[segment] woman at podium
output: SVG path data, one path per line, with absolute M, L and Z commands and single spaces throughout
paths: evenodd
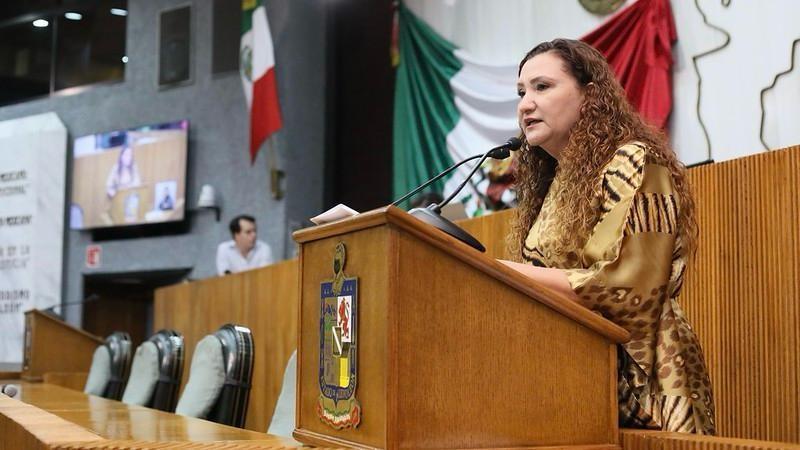
M 677 301 L 686 267 L 697 245 L 697 225 L 694 205 L 684 168 L 668 146 L 664 134 L 645 123 L 626 100 L 625 93 L 602 55 L 590 46 L 578 41 L 559 39 L 537 45 L 520 62 L 518 84 L 518 118 L 523 140 L 516 183 L 519 206 L 511 238 L 511 249 L 518 261 L 505 263 L 618 324 L 631 333 L 631 340 L 618 349 L 620 426 L 709 434 L 715 434 L 714 405 L 711 385 L 700 345 Z
M 119 190 L 141 185 L 141 178 L 134 159 L 134 151 L 130 144 L 125 143 L 120 150 L 117 161 L 112 167 L 107 177 L 106 184 L 106 193 L 109 198 L 113 198 Z

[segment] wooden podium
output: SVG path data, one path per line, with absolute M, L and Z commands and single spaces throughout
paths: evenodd
M 21 376 L 25 380 L 41 381 L 45 373 L 52 372 L 88 372 L 95 349 L 104 342 L 102 339 L 39 310 L 35 309 L 25 312 L 24 360 Z
M 618 449 L 616 344 L 627 341 L 629 333 L 598 315 L 533 282 L 509 268 L 392 206 L 333 223 L 299 231 L 293 236 L 300 245 L 300 294 L 296 440 L 313 445 L 392 449 L 411 448 L 486 448 L 537 447 Z M 322 283 L 334 277 L 334 251 L 339 242 L 346 246 L 345 276 L 358 278 L 356 341 L 350 350 L 358 356 L 355 395 L 362 409 L 359 427 L 336 430 L 320 419 L 317 410 L 321 392 Z

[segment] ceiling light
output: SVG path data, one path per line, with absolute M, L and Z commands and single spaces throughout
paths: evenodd
M 65 18 L 71 20 L 81 20 L 82 18 L 82 14 L 75 12 L 66 12 L 64 15 Z
M 127 16 L 128 13 L 126 9 L 116 8 L 112 8 L 111 7 L 110 12 L 112 15 L 123 16 Z
M 121 59 L 121 60 L 123 63 L 127 63 L 128 61 L 129 60 L 127 56 L 123 56 Z
M 32 25 L 35 27 L 40 28 L 48 27 L 49 23 L 47 20 L 43 19 L 38 19 L 34 21 L 33 21 Z

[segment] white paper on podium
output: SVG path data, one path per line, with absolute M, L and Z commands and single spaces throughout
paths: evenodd
M 332 222 L 360 214 L 358 212 L 347 206 L 340 203 L 326 211 L 310 219 L 314 224 L 319 225 Z

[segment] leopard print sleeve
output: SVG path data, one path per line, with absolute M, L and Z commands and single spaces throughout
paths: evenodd
M 567 277 L 574 291 L 584 305 L 629 331 L 632 340 L 622 345 L 643 376 L 633 380 L 635 391 L 647 385 L 659 405 L 680 404 L 687 408 L 686 414 L 679 414 L 698 432 L 713 434 L 715 429 L 713 396 L 705 360 L 698 339 L 677 302 L 686 262 L 680 247 L 678 220 L 680 208 L 669 169 L 650 157 L 644 147 L 634 143 L 620 148 L 605 170 L 601 181 L 600 218 L 581 254 L 580 268 L 566 270 Z M 666 430 L 671 430 L 676 421 L 667 420 L 662 424 Z
M 664 303 L 668 298 L 668 289 L 676 240 L 676 229 L 678 205 L 673 195 L 670 174 L 664 166 L 648 163 L 645 148 L 635 143 L 621 147 L 605 171 L 602 181 L 601 217 L 583 251 L 581 269 L 566 270 L 571 286 L 584 305 L 629 331 L 633 337 L 626 347 L 645 372 L 649 372 L 653 364 L 652 344 L 655 340 L 659 317 Z

